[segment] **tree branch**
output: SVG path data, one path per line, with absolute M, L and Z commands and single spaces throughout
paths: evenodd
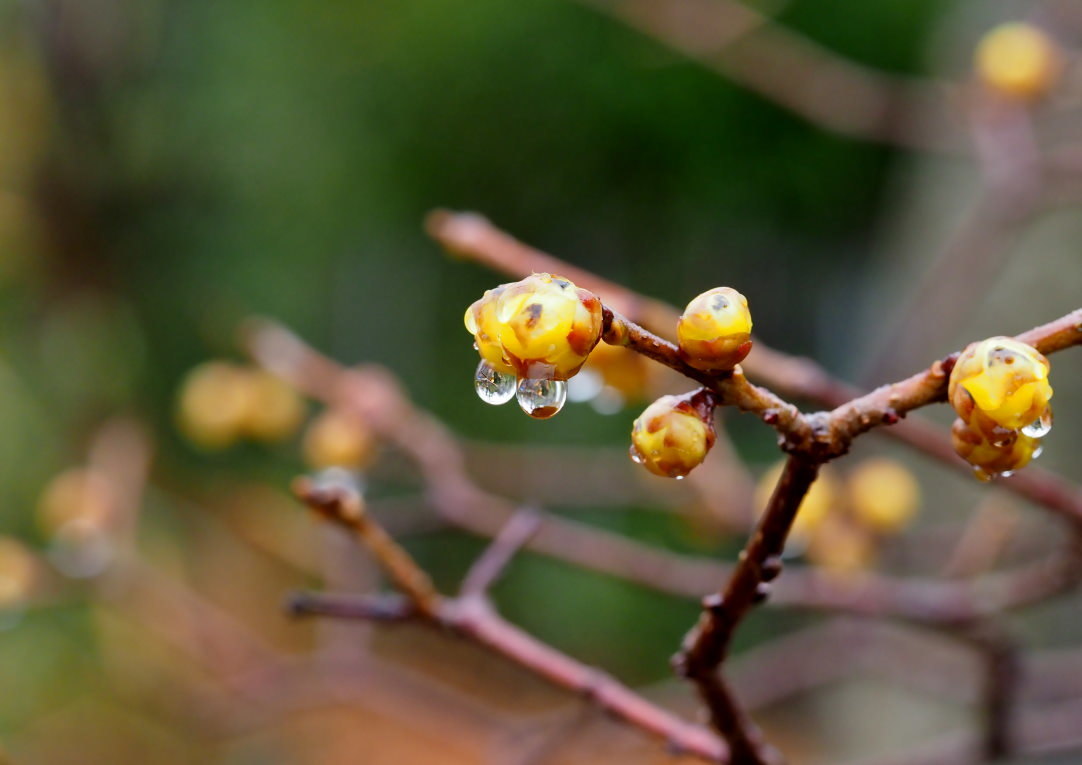
M 407 596 L 410 608 L 382 599 L 337 595 L 328 600 L 317 594 L 305 594 L 291 604 L 293 614 L 400 621 L 414 614 L 425 623 L 448 629 L 515 662 L 555 684 L 582 694 L 610 713 L 643 730 L 666 740 L 673 747 L 711 762 L 729 762 L 728 751 L 724 743 L 706 729 L 684 721 L 652 703 L 609 676 L 558 652 L 502 619 L 479 593 L 452 599 L 440 596 L 415 561 L 389 538 L 373 520 L 365 515 L 362 501 L 355 492 L 341 485 L 319 486 L 300 478 L 293 487 L 299 498 L 326 519 L 352 532 L 372 553 L 396 586 Z M 481 582 L 496 573 L 499 564 L 526 531 L 526 520 L 510 528 L 493 549 L 474 570 L 483 572 L 474 579 Z

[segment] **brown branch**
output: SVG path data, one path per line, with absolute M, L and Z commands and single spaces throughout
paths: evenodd
M 755 385 L 748 381 L 739 365 L 730 372 L 719 374 L 706 373 L 690 366 L 681 358 L 675 344 L 652 333 L 605 306 L 604 311 L 604 340 L 611 344 L 627 347 L 700 383 L 720 396 L 720 402 L 754 414 L 789 439 L 808 439 L 810 435 L 809 425 L 796 407 L 767 389 Z
M 470 568 L 463 580 L 460 591 L 461 596 L 485 596 L 493 584 L 502 574 L 515 555 L 539 529 L 542 523 L 541 517 L 536 511 L 522 510 L 513 515 L 495 537 L 492 542 Z
M 385 623 L 408 621 L 416 617 L 417 611 L 408 599 L 397 595 L 379 595 L 375 596 L 351 594 L 345 595 L 326 593 L 296 592 L 292 594 L 286 599 L 285 606 L 287 613 L 294 617 L 319 616 L 342 619 L 352 619 Z
M 439 515 L 463 530 L 489 538 L 499 533 L 516 511 L 514 504 L 477 488 L 466 472 L 460 446 L 442 424 L 415 406 L 386 370 L 370 367 L 348 370 L 313 350 L 282 327 L 263 321 L 249 325 L 248 343 L 256 360 L 311 396 L 362 415 L 382 438 L 395 445 L 414 462 L 427 487 L 429 500 Z M 868 572 L 843 579 L 815 569 L 790 566 L 786 576 L 777 582 L 769 602 L 777 606 L 846 612 L 868 616 L 887 616 L 922 623 L 964 622 L 991 613 L 1021 608 L 1063 590 L 1075 581 L 1074 557 L 1069 551 L 1011 570 L 966 580 L 896 579 Z M 542 514 L 539 527 L 524 547 L 584 569 L 623 579 L 647 588 L 688 598 L 699 598 L 732 575 L 732 567 L 712 560 L 667 552 L 573 520 Z M 1025 471 L 1006 481 L 1005 487 L 1025 475 Z
M 815 477 L 819 464 L 844 452 L 853 437 L 904 412 L 940 397 L 951 359 L 913 377 L 878 390 L 831 412 L 805 416 L 795 412 L 785 424 L 786 447 L 793 452 L 770 504 L 720 597 L 706 600 L 700 622 L 690 634 L 676 664 L 693 681 L 709 709 L 713 723 L 729 743 L 734 761 L 773 763 L 776 759 L 716 671 L 726 654 L 734 630 L 753 605 L 767 596 L 767 583 L 780 572 L 779 557 L 800 500 Z M 357 411 L 416 462 L 441 513 L 462 527 L 492 535 L 508 518 L 508 504 L 479 491 L 464 473 L 461 455 L 449 434 L 437 422 L 415 409 L 385 373 L 368 370 L 344 371 L 282 330 L 262 324 L 251 339 L 257 358 L 302 389 Z M 983 614 L 1020 606 L 1063 590 L 1078 580 L 1078 558 L 1072 554 L 1063 560 L 1049 559 L 1020 570 L 979 579 L 979 583 L 923 584 L 860 576 L 858 587 L 838 587 L 830 578 L 810 572 L 788 579 L 779 592 L 800 592 L 789 601 L 800 605 L 871 611 L 942 625 L 968 624 Z M 686 560 L 569 521 L 547 518 L 540 521 L 530 545 L 597 570 L 609 570 L 655 587 L 666 575 L 687 576 Z M 673 346 L 608 310 L 605 339 L 646 351 L 651 357 L 679 369 L 684 366 Z M 738 372 L 705 379 L 723 400 L 758 412 L 790 406 L 769 392 L 751 385 Z M 1028 334 L 1036 346 L 1054 350 L 1078 343 L 1078 319 L 1073 314 Z M 462 630 L 486 646 L 488 621 Z M 387 540 L 353 529 L 379 550 Z M 430 621 L 440 601 L 434 599 L 431 612 L 417 608 Z M 332 505 L 315 503 L 334 517 Z M 995 700 L 1009 695 L 996 690 Z M 346 515 L 357 516 L 359 505 Z M 496 635 L 509 634 L 493 626 Z
M 444 598 L 433 590 L 427 576 L 410 556 L 393 542 L 364 512 L 359 495 L 343 486 L 317 486 L 301 478 L 294 487 L 298 497 L 325 518 L 352 532 L 372 553 L 396 586 L 403 591 L 417 617 L 426 623 L 448 629 L 519 664 L 555 684 L 584 695 L 610 713 L 639 728 L 664 739 L 675 748 L 711 762 L 728 762 L 728 751 L 724 743 L 706 729 L 684 721 L 652 703 L 609 676 L 567 656 L 541 642 L 501 618 L 481 595 Z M 339 618 L 405 618 L 407 611 L 367 597 L 355 602 L 348 596 L 337 596 L 325 603 L 319 595 L 309 594 L 293 604 L 292 612 L 305 615 L 327 615 Z M 491 569 L 524 531 L 512 528 L 499 544 L 501 550 L 482 565 L 482 571 Z
M 992 625 L 977 630 L 972 637 L 984 660 L 985 670 L 982 705 L 983 710 L 983 747 L 986 758 L 992 762 L 1011 754 L 1013 750 L 1012 714 L 1019 688 L 1019 662 L 1016 648 L 1008 638 Z
M 436 210 L 426 218 L 426 228 L 429 234 L 449 251 L 516 278 L 535 272 L 556 272 L 565 275 L 577 284 L 598 294 L 609 307 L 626 316 L 628 320 L 663 334 L 674 330 L 680 312 L 667 304 L 648 298 L 560 260 L 518 241 L 479 215 Z M 835 379 L 809 359 L 793 357 L 772 349 L 756 339 L 753 352 L 741 365 L 748 376 L 791 398 L 801 398 L 835 409 L 861 396 L 861 390 Z M 1082 519 L 1082 491 L 1052 474 L 1032 466 L 999 484 L 1006 490 L 1073 519 Z M 969 472 L 971 468 L 956 456 L 948 438 L 931 424 L 915 417 L 880 431 L 962 472 Z M 1018 338 L 1049 353 L 1077 344 L 1082 333 L 1082 311 L 1076 311 L 1052 323 L 1021 334 Z M 885 413 L 886 425 L 895 422 L 894 415 Z
M 720 595 L 706 599 L 699 623 L 685 639 L 684 646 L 674 661 L 679 671 L 694 680 L 711 674 L 724 659 L 734 630 L 753 605 L 766 599 L 769 585 L 780 573 L 782 566 L 780 557 L 790 528 L 805 494 L 817 476 L 819 465 L 800 456 L 790 456 L 780 477 L 765 511 L 724 590 Z
M 767 597 L 769 584 L 781 571 L 781 556 L 787 535 L 804 496 L 818 474 L 818 464 L 798 456 L 790 456 L 761 520 L 722 593 L 705 599 L 699 621 L 687 636 L 673 663 L 676 670 L 694 683 L 711 714 L 712 721 L 733 748 L 734 758 L 756 765 L 775 762 L 777 758 L 750 723 L 718 673 L 718 667 L 725 658 L 734 631 L 750 608 Z
M 425 615 L 433 614 L 440 599 L 429 577 L 412 558 L 366 511 L 360 495 L 335 483 L 318 484 L 306 478 L 299 478 L 294 482 L 293 491 L 300 500 L 326 519 L 350 531 L 373 555 L 397 588 L 403 592 L 419 612 Z

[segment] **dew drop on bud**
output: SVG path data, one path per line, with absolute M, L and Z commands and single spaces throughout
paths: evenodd
M 1037 446 L 1037 447 L 1032 454 L 1031 459 L 1035 460 L 1040 457 L 1043 452 L 1044 448 L 1043 446 Z
M 640 451 L 632 444 L 629 450 L 630 457 L 633 462 L 640 465 L 644 463 L 644 458 Z
M 686 475 L 676 475 L 672 477 L 677 481 L 684 480 L 685 477 L 686 479 Z
M 1052 427 L 1052 416 L 1050 411 L 1047 411 L 1031 423 L 1022 428 L 1022 433 L 1028 436 L 1036 438 L 1040 438 L 1048 434 Z
M 480 399 L 486 403 L 493 405 L 500 405 L 508 402 L 515 395 L 516 381 L 514 376 L 498 371 L 485 361 L 481 361 L 476 369 L 474 381 L 475 390 Z
M 517 399 L 520 406 L 525 413 L 536 419 L 546 419 L 552 417 L 562 409 L 567 397 L 567 383 L 563 381 L 544 379 L 536 379 L 526 378 L 518 382 Z

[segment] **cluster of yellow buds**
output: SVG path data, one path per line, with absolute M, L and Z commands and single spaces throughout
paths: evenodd
M 861 461 L 847 474 L 842 476 L 828 466 L 823 468 L 802 501 L 790 533 L 790 539 L 796 548 L 802 550 L 810 562 L 827 570 L 842 574 L 865 570 L 875 562 L 881 544 L 907 527 L 919 509 L 921 498 L 920 486 L 913 474 L 901 463 L 885 457 L 876 457 Z M 777 462 L 763 473 L 756 490 L 755 501 L 758 508 L 765 508 L 784 466 L 784 462 Z
M 992 91 L 1008 98 L 1024 101 L 1032 101 L 1044 96 L 1054 85 L 1063 67 L 1063 57 L 1058 45 L 1043 31 L 1036 27 L 1025 23 L 1016 22 L 1003 24 L 989 31 L 978 44 L 975 55 L 975 68 L 978 78 Z
M 666 395 L 653 402 L 633 423 L 630 452 L 634 461 L 659 476 L 681 479 L 702 462 L 717 438 L 713 423 L 713 406 L 697 393 L 680 396 Z
M 713 406 L 711 401 L 690 394 L 684 397 L 664 396 L 649 406 L 633 425 L 631 453 L 634 460 L 654 474 L 681 479 L 701 463 L 716 439 L 713 423 Z M 721 372 L 732 370 L 750 352 L 752 321 L 746 297 L 730 287 L 718 287 L 698 295 L 687 305 L 677 324 L 678 349 L 682 359 L 691 366 L 704 371 Z
M 200 365 L 189 372 L 182 384 L 178 399 L 177 420 L 182 432 L 194 443 L 204 448 L 217 449 L 228 447 L 243 438 L 267 442 L 281 441 L 294 434 L 305 416 L 305 404 L 299 394 L 283 381 L 263 370 L 223 361 L 211 361 Z
M 361 470 L 367 467 L 375 457 L 377 446 L 375 435 L 365 421 L 353 413 L 336 409 L 327 409 L 310 422 L 302 439 L 302 452 L 305 462 L 314 469 L 339 468 L 350 470 Z
M 467 309 L 464 319 L 466 328 L 474 337 L 481 360 L 475 375 L 475 389 L 482 400 L 492 404 L 503 404 L 515 396 L 524 411 L 532 417 L 543 419 L 555 415 L 563 406 L 567 393 L 566 381 L 578 372 L 601 337 L 603 320 L 601 302 L 594 294 L 557 275 L 538 273 L 517 282 L 501 285 L 487 292 Z
M 741 293 L 730 287 L 718 287 L 700 294 L 688 304 L 678 322 L 677 335 L 681 357 L 691 366 L 704 371 L 718 372 L 731 370 L 748 355 L 752 346 L 751 336 L 752 322 L 747 300 Z
M 1009 475 L 1027 464 L 1040 453 L 1040 440 L 1052 427 L 1052 411 L 1049 404 L 1053 391 L 1048 379 L 1050 368 L 1048 360 L 1033 347 L 1006 337 L 994 337 L 970 345 L 961 354 L 951 373 L 948 389 L 949 401 L 959 416 L 952 428 L 952 439 L 956 452 L 974 467 L 977 477 L 983 480 Z

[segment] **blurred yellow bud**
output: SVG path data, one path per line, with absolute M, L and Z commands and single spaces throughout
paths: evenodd
M 677 335 L 681 355 L 689 365 L 704 371 L 723 371 L 731 369 L 748 355 L 752 345 L 750 337 L 752 321 L 746 297 L 730 287 L 719 287 L 700 294 L 688 304 L 678 322 Z
M 8 608 L 20 605 L 28 598 L 33 588 L 38 566 L 35 556 L 20 542 L 10 537 L 0 536 L 0 608 Z
M 487 292 L 467 309 L 464 319 L 465 327 L 474 336 L 480 356 L 496 371 L 528 379 L 565 381 L 577 373 L 600 338 L 602 327 L 602 307 L 599 299 L 591 293 L 556 275 L 541 273 L 532 275 L 518 282 L 501 285 Z
M 679 479 L 685 476 L 703 461 L 716 439 L 712 418 L 712 409 L 703 410 L 688 396 L 680 397 L 669 395 L 660 398 L 647 407 L 634 422 L 631 435 L 631 456 L 634 461 L 656 475 Z
M 599 343 L 590 354 L 585 369 L 593 371 L 599 375 L 604 385 L 614 389 L 627 401 L 640 401 L 645 397 L 648 383 L 649 367 L 646 359 L 640 354 L 625 347 Z
M 872 458 L 861 463 L 849 474 L 848 483 L 851 510 L 856 518 L 873 532 L 884 534 L 893 534 L 904 528 L 917 512 L 920 501 L 920 486 L 911 472 L 903 464 L 887 458 Z
M 818 526 L 814 531 L 809 541 L 806 553 L 808 560 L 812 563 L 839 575 L 847 575 L 857 573 L 868 569 L 874 565 L 877 555 L 876 545 L 873 537 L 864 530 L 838 517 L 833 517 Z
M 227 362 L 214 361 L 201 364 L 189 372 L 182 384 L 179 396 L 177 414 L 178 424 L 182 432 L 196 445 L 210 449 L 220 449 L 230 446 L 242 435 L 245 421 L 250 408 L 251 392 L 245 370 L 237 365 Z
M 329 409 L 323 412 L 310 423 L 303 438 L 302 451 L 305 462 L 314 469 L 323 469 L 331 467 L 341 467 L 349 469 L 362 469 L 371 463 L 376 451 L 376 440 L 371 430 L 360 418 L 343 411 Z
M 243 370 L 247 376 L 248 400 L 242 427 L 244 434 L 255 440 L 270 442 L 282 441 L 295 433 L 305 416 L 305 403 L 298 393 L 290 386 L 279 378 L 263 370 L 257 369 Z
M 1041 30 L 1031 25 L 1017 22 L 1003 24 L 989 31 L 978 44 L 975 56 L 975 67 L 978 77 L 991 89 L 1009 97 L 1023 99 L 1034 99 L 1046 94 L 1054 84 L 1062 68 L 1062 57 L 1058 46 Z
M 837 480 L 830 469 L 824 467 L 804 497 L 790 532 L 790 538 L 805 541 L 815 528 L 819 526 L 839 503 L 842 493 Z M 784 459 L 774 464 L 763 473 L 757 485 L 754 500 L 757 512 L 761 514 L 765 509 L 784 468 Z
M 98 472 L 87 468 L 73 468 L 56 475 L 47 485 L 39 498 L 37 509 L 37 519 L 44 532 L 51 535 L 63 527 L 76 522 L 99 528 L 107 524 L 115 503 L 114 491 L 108 480 Z
M 188 374 L 182 383 L 178 400 L 177 419 L 181 431 L 196 445 L 210 449 L 226 448 L 243 437 L 270 442 L 284 440 L 296 431 L 305 415 L 304 400 L 285 382 L 265 371 L 222 361 L 211 361 L 199 365 Z

